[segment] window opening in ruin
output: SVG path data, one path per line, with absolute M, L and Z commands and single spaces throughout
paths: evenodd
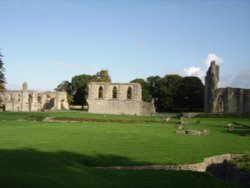
M 116 85 L 113 89 L 112 93 L 113 99 L 117 99 L 117 89 Z
M 32 103 L 33 102 L 33 98 L 31 94 L 30 94 L 28 99 L 29 103 Z
M 218 99 L 218 111 L 219 113 L 223 113 L 224 111 L 224 100 L 222 96 L 221 95 Z
M 103 98 L 103 87 L 101 85 L 99 88 L 98 94 L 98 98 Z
M 21 96 L 22 95 L 18 94 L 18 101 L 21 101 Z
M 64 105 L 64 99 L 62 99 L 61 102 L 61 109 L 66 109 Z
M 42 103 L 42 97 L 40 96 L 38 96 L 38 103 Z
M 132 99 L 132 88 L 130 87 L 128 87 L 127 94 L 127 99 Z
M 29 106 L 29 112 L 33 111 L 32 110 L 33 97 L 32 94 L 29 94 L 28 98 Z

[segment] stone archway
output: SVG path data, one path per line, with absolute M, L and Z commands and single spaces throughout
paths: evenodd
M 32 110 L 33 96 L 32 94 L 29 94 L 28 98 L 29 108 L 29 112 L 33 111 Z
M 127 99 L 130 100 L 132 99 L 132 88 L 129 86 L 127 90 Z
M 224 108 L 224 99 L 222 95 L 220 95 L 217 102 L 217 112 L 222 113 L 225 111 Z
M 117 87 L 115 86 L 112 91 L 112 97 L 113 99 L 117 99 Z
M 103 88 L 104 87 L 100 86 L 98 92 L 98 98 L 101 99 L 103 98 Z

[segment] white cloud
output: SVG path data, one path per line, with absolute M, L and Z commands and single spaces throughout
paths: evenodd
M 196 76 L 200 78 L 202 78 L 204 76 L 204 72 L 205 71 L 201 70 L 201 68 L 193 66 L 192 66 L 188 68 L 186 68 L 184 69 L 185 75 L 188 76 Z
M 221 57 L 220 57 L 213 53 L 209 53 L 207 57 L 204 61 L 204 63 L 208 69 L 209 65 L 210 66 L 211 61 L 215 61 L 217 65 L 218 65 L 224 62 L 224 59 Z
M 184 68 L 184 75 L 187 76 L 194 76 L 199 77 L 204 83 L 204 80 L 205 74 L 207 70 L 210 65 L 211 61 L 216 61 L 217 66 L 218 65 L 224 62 L 224 59 L 213 53 L 210 53 L 206 56 L 208 57 L 204 60 L 204 65 L 205 63 L 206 67 L 204 71 L 203 68 L 198 67 L 194 66 L 191 66 L 187 68 Z

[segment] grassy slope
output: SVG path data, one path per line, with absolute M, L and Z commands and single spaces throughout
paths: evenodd
M 250 137 L 244 135 L 249 134 L 249 129 L 238 129 L 231 134 L 227 130 L 226 124 L 232 121 L 240 121 L 241 123 L 250 124 L 250 119 L 229 119 L 221 118 L 217 119 L 205 118 L 199 119 L 202 125 L 195 125 L 196 119 L 191 119 L 187 120 L 186 129 L 199 129 L 208 128 L 213 135 L 205 136 L 175 135 L 176 128 L 174 123 L 136 124 L 106 123 L 48 123 L 36 121 L 24 121 L 22 120 L 33 119 L 29 115 L 44 116 L 98 118 L 125 119 L 129 118 L 134 119 L 144 119 L 145 117 L 127 116 L 107 116 L 82 113 L 77 112 L 63 113 L 0 113 L 0 187 L 23 187 L 31 187 L 70 187 L 82 187 L 82 186 L 93 187 L 164 187 L 167 183 L 173 187 L 180 187 L 184 186 L 195 187 L 220 187 L 225 185 L 209 176 L 200 173 L 186 172 L 150 171 L 126 171 L 98 170 L 90 168 L 88 166 L 158 164 L 179 164 L 200 162 L 205 157 L 226 153 L 243 153 L 250 150 L 249 145 Z M 147 117 L 151 120 L 158 122 L 159 117 Z

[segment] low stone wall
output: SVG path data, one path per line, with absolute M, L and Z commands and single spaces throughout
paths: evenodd
M 184 170 L 201 172 L 205 172 L 209 173 L 218 178 L 223 180 L 230 181 L 243 185 L 245 187 L 250 187 L 250 176 L 246 174 L 243 173 L 228 163 L 228 161 L 232 160 L 234 158 L 239 157 L 242 155 L 240 154 L 223 154 L 225 155 L 212 156 L 214 157 L 205 158 L 203 162 L 194 164 L 176 165 L 155 165 L 133 166 L 122 166 L 100 167 L 95 167 L 98 169 L 105 169 L 126 170 L 149 170 L 147 169 L 156 170 Z
M 181 134 L 196 135 L 209 135 L 210 134 L 209 130 L 203 129 L 205 130 L 200 131 L 194 130 L 190 130 L 176 131 L 177 134 Z
M 234 158 L 241 156 L 240 154 L 223 154 L 225 155 L 220 155 L 207 158 L 205 158 L 203 162 L 194 164 L 175 165 L 153 165 L 135 166 L 120 166 L 102 167 L 97 167 L 95 168 L 104 169 L 108 169 L 127 170 L 138 170 L 155 169 L 174 170 L 186 170 L 193 171 L 206 172 L 207 167 L 211 165 L 212 164 L 219 164 L 224 162 L 225 160 L 228 161 Z

